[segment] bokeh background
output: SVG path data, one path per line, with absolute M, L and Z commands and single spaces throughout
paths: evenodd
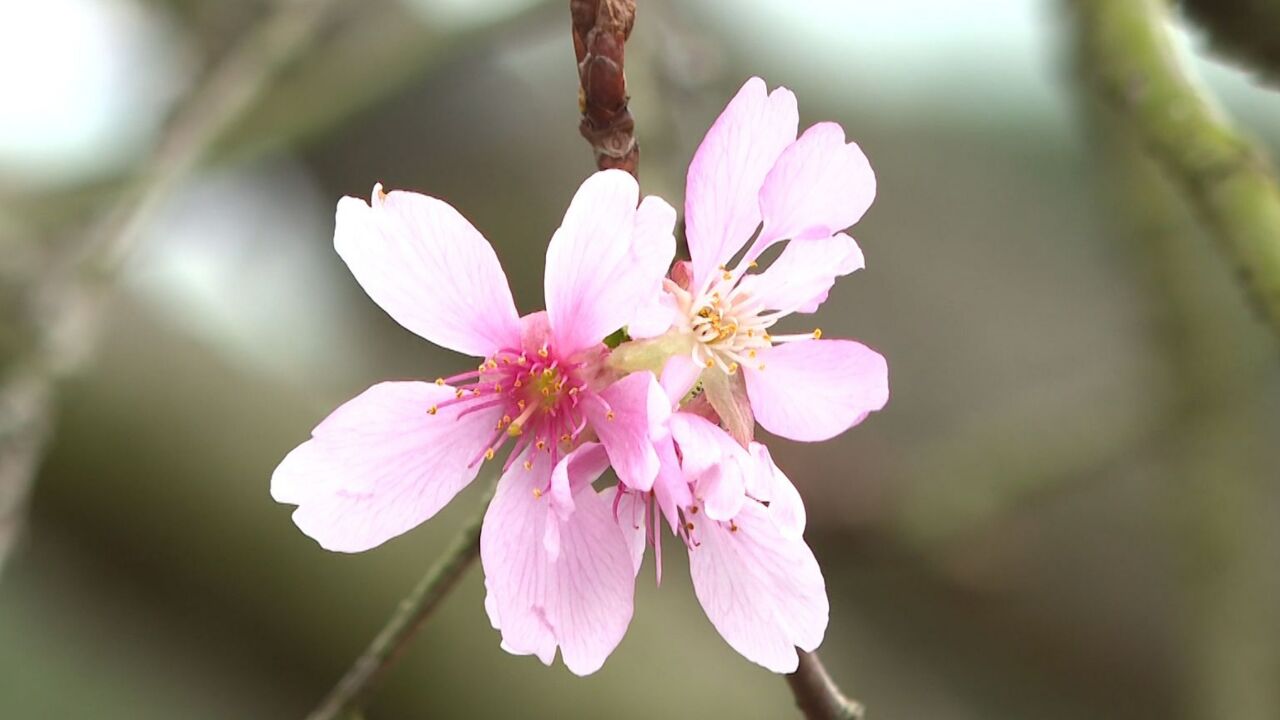
M 809 539 L 825 570 L 833 607 L 822 655 L 834 676 L 878 718 L 1280 718 L 1280 392 L 1276 340 L 1253 314 L 1227 264 L 1169 186 L 1080 89 L 1064 7 L 1052 2 L 642 0 L 626 66 L 642 151 L 641 186 L 680 205 L 685 167 L 704 131 L 739 85 L 752 74 L 797 92 L 803 125 L 834 119 L 866 150 L 880 179 L 878 201 L 855 229 L 869 267 L 838 284 L 818 317 L 826 334 L 860 338 L 889 357 L 893 395 L 888 407 L 836 441 L 812 446 L 775 441 L 774 454 L 808 501 Z M 365 297 L 332 249 L 333 208 L 340 195 L 367 196 L 375 181 L 447 198 L 496 245 L 523 312 L 538 308 L 545 244 L 593 159 L 578 131 L 577 80 L 563 1 L 370 0 L 338 3 L 316 44 L 291 61 L 247 114 L 150 218 L 109 299 L 93 359 L 58 394 L 56 428 L 32 493 L 28 521 L 0 576 L 0 716 L 15 718 L 300 718 L 344 670 L 480 501 L 475 487 L 425 526 L 365 555 L 330 555 L 300 533 L 267 492 L 272 468 L 333 407 L 380 379 L 445 375 L 467 363 L 406 333 Z M 52 256 L 74 246 L 150 153 L 182 99 L 274 4 L 259 0 L 0 0 L 0 220 L 6 363 L 20 355 L 19 292 Z M 795 714 L 785 682 L 741 659 L 719 639 L 694 599 L 679 547 L 670 542 L 662 587 L 642 568 L 632 629 L 602 671 L 586 679 L 503 652 L 483 613 L 480 571 L 473 569 L 380 688 L 368 717 L 782 718 Z M 1274 149 L 1280 148 L 1280 93 L 1211 54 L 1195 25 L 1178 21 L 1179 52 L 1242 128 Z

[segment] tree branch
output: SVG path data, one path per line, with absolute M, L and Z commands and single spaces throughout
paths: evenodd
M 579 131 L 592 145 L 598 169 L 620 168 L 638 178 L 639 146 L 634 134 L 634 120 L 629 110 L 624 64 L 624 49 L 634 24 L 636 8 L 634 0 L 569 0 L 573 40 L 580 82 L 579 101 L 582 118 Z
M 481 509 L 458 534 L 443 554 L 399 605 L 384 627 L 307 720 L 336 720 L 350 716 L 359 710 L 385 671 L 396 662 L 417 632 L 478 557 L 483 516 L 494 491 L 491 486 L 481 503 Z
M 178 113 L 132 188 L 89 231 L 86 243 L 51 264 L 50 268 L 21 293 L 28 327 L 34 328 L 0 372 L 0 564 L 6 559 L 23 525 L 27 500 L 52 429 L 57 382 L 77 372 L 91 353 L 109 285 L 143 229 L 174 187 L 191 172 L 220 134 L 249 108 L 279 68 L 309 44 L 334 0 L 287 0 L 210 71 L 205 81 Z
M 1274 87 L 1280 87 L 1280 23 L 1280 3 L 1275 0 L 1180 0 L 1179 4 L 1189 16 L 1206 29 L 1214 49 L 1244 65 Z
M 797 671 L 786 676 L 788 684 L 795 698 L 797 706 L 808 720 L 861 720 L 864 716 L 864 709 L 862 705 L 845 697 L 828 673 L 816 653 L 800 652 Z
M 1280 335 L 1280 188 L 1264 155 L 1248 140 L 1241 136 L 1182 73 L 1167 36 L 1167 8 L 1162 0 L 1076 0 L 1067 4 L 1076 14 L 1078 52 L 1086 79 L 1109 107 L 1130 124 L 1148 154 L 1158 161 L 1236 266 L 1241 281 L 1275 332 Z

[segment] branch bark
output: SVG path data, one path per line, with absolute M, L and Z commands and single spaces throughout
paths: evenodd
M 573 40 L 580 82 L 579 103 L 582 116 L 580 131 L 592 146 L 598 169 L 616 168 L 625 170 L 638 178 L 639 146 L 634 133 L 634 120 L 629 110 L 625 71 L 625 44 L 633 28 L 636 9 L 635 0 L 569 0 Z
M 481 530 L 484 513 L 493 492 L 492 486 L 481 503 L 481 510 L 458 534 L 443 554 L 399 605 L 385 626 L 307 720 L 337 720 L 357 713 L 386 670 L 397 661 L 418 631 L 479 556 Z
M 1067 4 L 1076 16 L 1078 52 L 1086 79 L 1110 109 L 1120 115 L 1133 129 L 1148 154 L 1159 163 L 1235 265 L 1242 284 L 1275 332 L 1280 336 L 1280 187 L 1265 156 L 1251 141 L 1242 136 L 1190 81 L 1179 66 L 1168 38 L 1166 4 L 1161 0 L 1076 0 Z
M 864 716 L 864 709 L 861 704 L 846 697 L 828 673 L 816 653 L 799 652 L 799 665 L 796 672 L 786 676 L 788 684 L 795 698 L 797 706 L 808 720 L 861 720 Z

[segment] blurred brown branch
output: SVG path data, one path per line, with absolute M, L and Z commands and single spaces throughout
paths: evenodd
M 1133 128 L 1143 147 L 1175 182 L 1235 264 L 1241 281 L 1277 334 L 1280 335 L 1280 187 L 1265 156 L 1252 142 L 1241 136 L 1184 75 L 1168 38 L 1168 16 L 1165 0 L 1078 0 L 1066 4 L 1075 12 L 1078 49 L 1089 83 L 1103 101 Z
M 1212 46 L 1221 53 L 1240 62 L 1257 73 L 1272 86 L 1280 87 L 1280 3 L 1275 0 L 1179 0 L 1179 4 L 1187 14 L 1207 30 Z
M 93 225 L 84 244 L 71 247 L 64 257 L 58 257 L 24 289 L 21 307 L 34 331 L 27 347 L 15 349 L 0 376 L 0 498 L 0 564 L 6 559 L 22 527 L 27 499 L 50 434 L 57 382 L 77 372 L 91 352 L 111 281 L 154 212 L 181 181 L 197 166 L 218 136 L 247 110 L 282 66 L 310 44 L 334 0 L 289 0 L 267 17 L 211 69 L 169 125 L 150 158 L 128 190 Z
M 861 720 L 864 716 L 864 709 L 862 705 L 845 697 L 828 673 L 816 653 L 799 652 L 799 665 L 796 672 L 785 676 L 796 700 L 797 706 L 808 720 Z
M 387 669 L 396 662 L 418 631 L 479 556 L 481 527 L 488 503 L 492 498 L 494 488 L 491 484 L 480 504 L 480 508 L 413 589 L 400 603 L 383 628 L 307 720 L 340 720 L 360 711 L 369 694 Z
M 580 81 L 579 101 L 582 118 L 579 131 L 591 143 L 599 169 L 620 168 L 638 177 L 639 146 L 634 133 L 634 120 L 629 109 L 625 70 L 625 44 L 633 28 L 636 9 L 634 0 L 570 0 L 573 40 Z

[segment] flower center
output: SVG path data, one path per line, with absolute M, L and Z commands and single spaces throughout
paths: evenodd
M 579 403 L 586 386 L 577 373 L 581 363 L 562 363 L 549 348 L 543 347 L 532 355 L 515 349 L 503 349 L 481 363 L 476 370 L 436 380 L 437 386 L 454 385 L 455 397 L 428 409 L 433 416 L 441 409 L 456 405 L 465 406 L 455 415 L 459 419 L 477 411 L 500 407 L 503 413 L 493 429 L 494 435 L 471 465 L 493 457 L 508 441 L 515 444 L 504 466 L 504 471 L 528 448 L 550 454 L 553 466 L 561 454 L 569 452 L 586 426 L 585 417 Z M 533 464 L 527 458 L 523 464 L 528 470 Z
M 695 341 L 692 359 L 708 368 L 718 368 L 729 374 L 734 374 L 743 366 L 764 370 L 765 364 L 760 352 L 777 343 L 820 338 L 822 332 L 816 328 L 812 333 L 776 336 L 768 332 L 785 313 L 768 311 L 760 300 L 751 296 L 739 283 L 745 273 L 735 273 L 722 268 L 714 280 L 703 284 L 706 289 L 696 293 L 683 289 L 668 279 L 665 287 L 675 298 L 688 331 Z

